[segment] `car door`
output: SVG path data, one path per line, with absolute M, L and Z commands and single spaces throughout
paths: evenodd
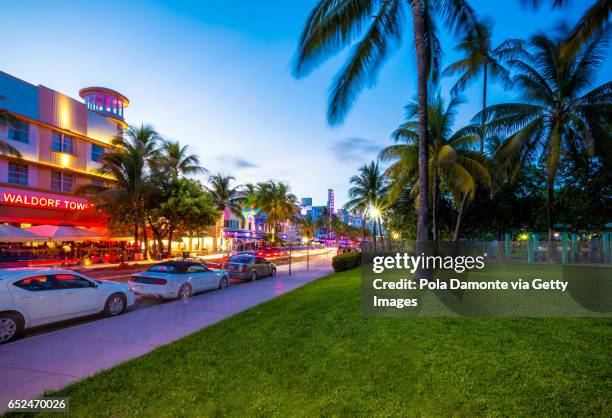
M 202 291 L 206 290 L 210 288 L 210 275 L 207 273 L 211 272 L 203 265 L 199 264 L 195 264 L 188 267 L 187 274 L 190 276 L 191 280 L 192 289 L 195 291 Z
M 266 264 L 264 259 L 260 257 L 256 257 L 255 262 L 256 269 L 258 277 L 264 277 L 268 275 L 267 270 Z
M 9 286 L 16 308 L 25 314 L 29 319 L 29 326 L 35 326 L 44 324 L 59 320 L 61 313 L 61 289 L 56 288 L 53 276 L 47 275 L 39 275 L 21 279 L 14 282 Z
M 74 274 L 55 274 L 54 278 L 57 287 L 62 290 L 61 295 L 61 317 L 65 319 L 95 313 L 102 310 L 101 292 L 95 283 L 81 276 Z

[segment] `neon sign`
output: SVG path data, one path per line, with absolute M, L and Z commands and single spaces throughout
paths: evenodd
M 14 206 L 22 206 L 39 208 L 52 209 L 66 210 L 79 212 L 88 210 L 92 208 L 93 204 L 85 201 L 73 199 L 68 199 L 61 197 L 46 195 L 48 196 L 3 191 L 0 195 L 2 198 L 2 204 Z

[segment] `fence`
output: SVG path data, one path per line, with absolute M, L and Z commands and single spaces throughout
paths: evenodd
M 570 264 L 612 264 L 612 233 L 608 232 L 593 234 L 589 236 L 564 232 L 558 235 L 558 240 L 548 241 L 548 234 L 534 233 L 525 233 L 517 235 L 518 240 L 513 240 L 510 233 L 505 234 L 503 241 L 484 241 L 474 240 L 454 242 L 442 241 L 436 243 L 429 241 L 423 248 L 436 252 L 459 255 L 474 254 L 486 254 L 487 258 L 518 263 L 547 263 Z M 369 243 L 363 248 L 367 251 L 400 251 L 415 252 L 415 242 L 386 240 L 386 242 Z

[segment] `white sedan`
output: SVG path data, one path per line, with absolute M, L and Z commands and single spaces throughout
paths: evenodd
M 125 284 L 107 281 L 98 281 L 70 270 L 41 268 L 12 268 L 0 270 L 0 344 L 12 339 L 25 329 L 46 324 L 103 312 L 110 316 L 118 315 L 135 303 L 135 296 Z
M 185 299 L 195 293 L 209 290 L 226 288 L 229 284 L 229 275 L 222 270 L 208 268 L 202 262 L 186 261 L 169 261 L 154 265 L 149 270 L 137 273 L 131 276 L 129 284 L 133 292 L 138 295 L 172 299 L 176 298 Z

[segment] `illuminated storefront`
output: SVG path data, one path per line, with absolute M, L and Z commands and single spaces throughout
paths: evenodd
M 74 193 L 80 186 L 93 183 L 103 184 L 113 180 L 98 173 L 101 157 L 113 149 L 111 140 L 127 126 L 123 118 L 124 110 L 129 104 L 128 98 L 117 92 L 104 87 L 93 87 L 82 89 L 79 94 L 85 103 L 43 86 L 36 86 L 0 71 L 0 108 L 8 111 L 12 117 L 7 126 L 0 126 L 0 138 L 20 151 L 22 159 L 0 154 L 0 223 L 7 223 L 17 226 L 49 224 L 55 225 L 64 224 L 85 227 L 105 228 L 106 219 L 95 212 L 91 204 Z

